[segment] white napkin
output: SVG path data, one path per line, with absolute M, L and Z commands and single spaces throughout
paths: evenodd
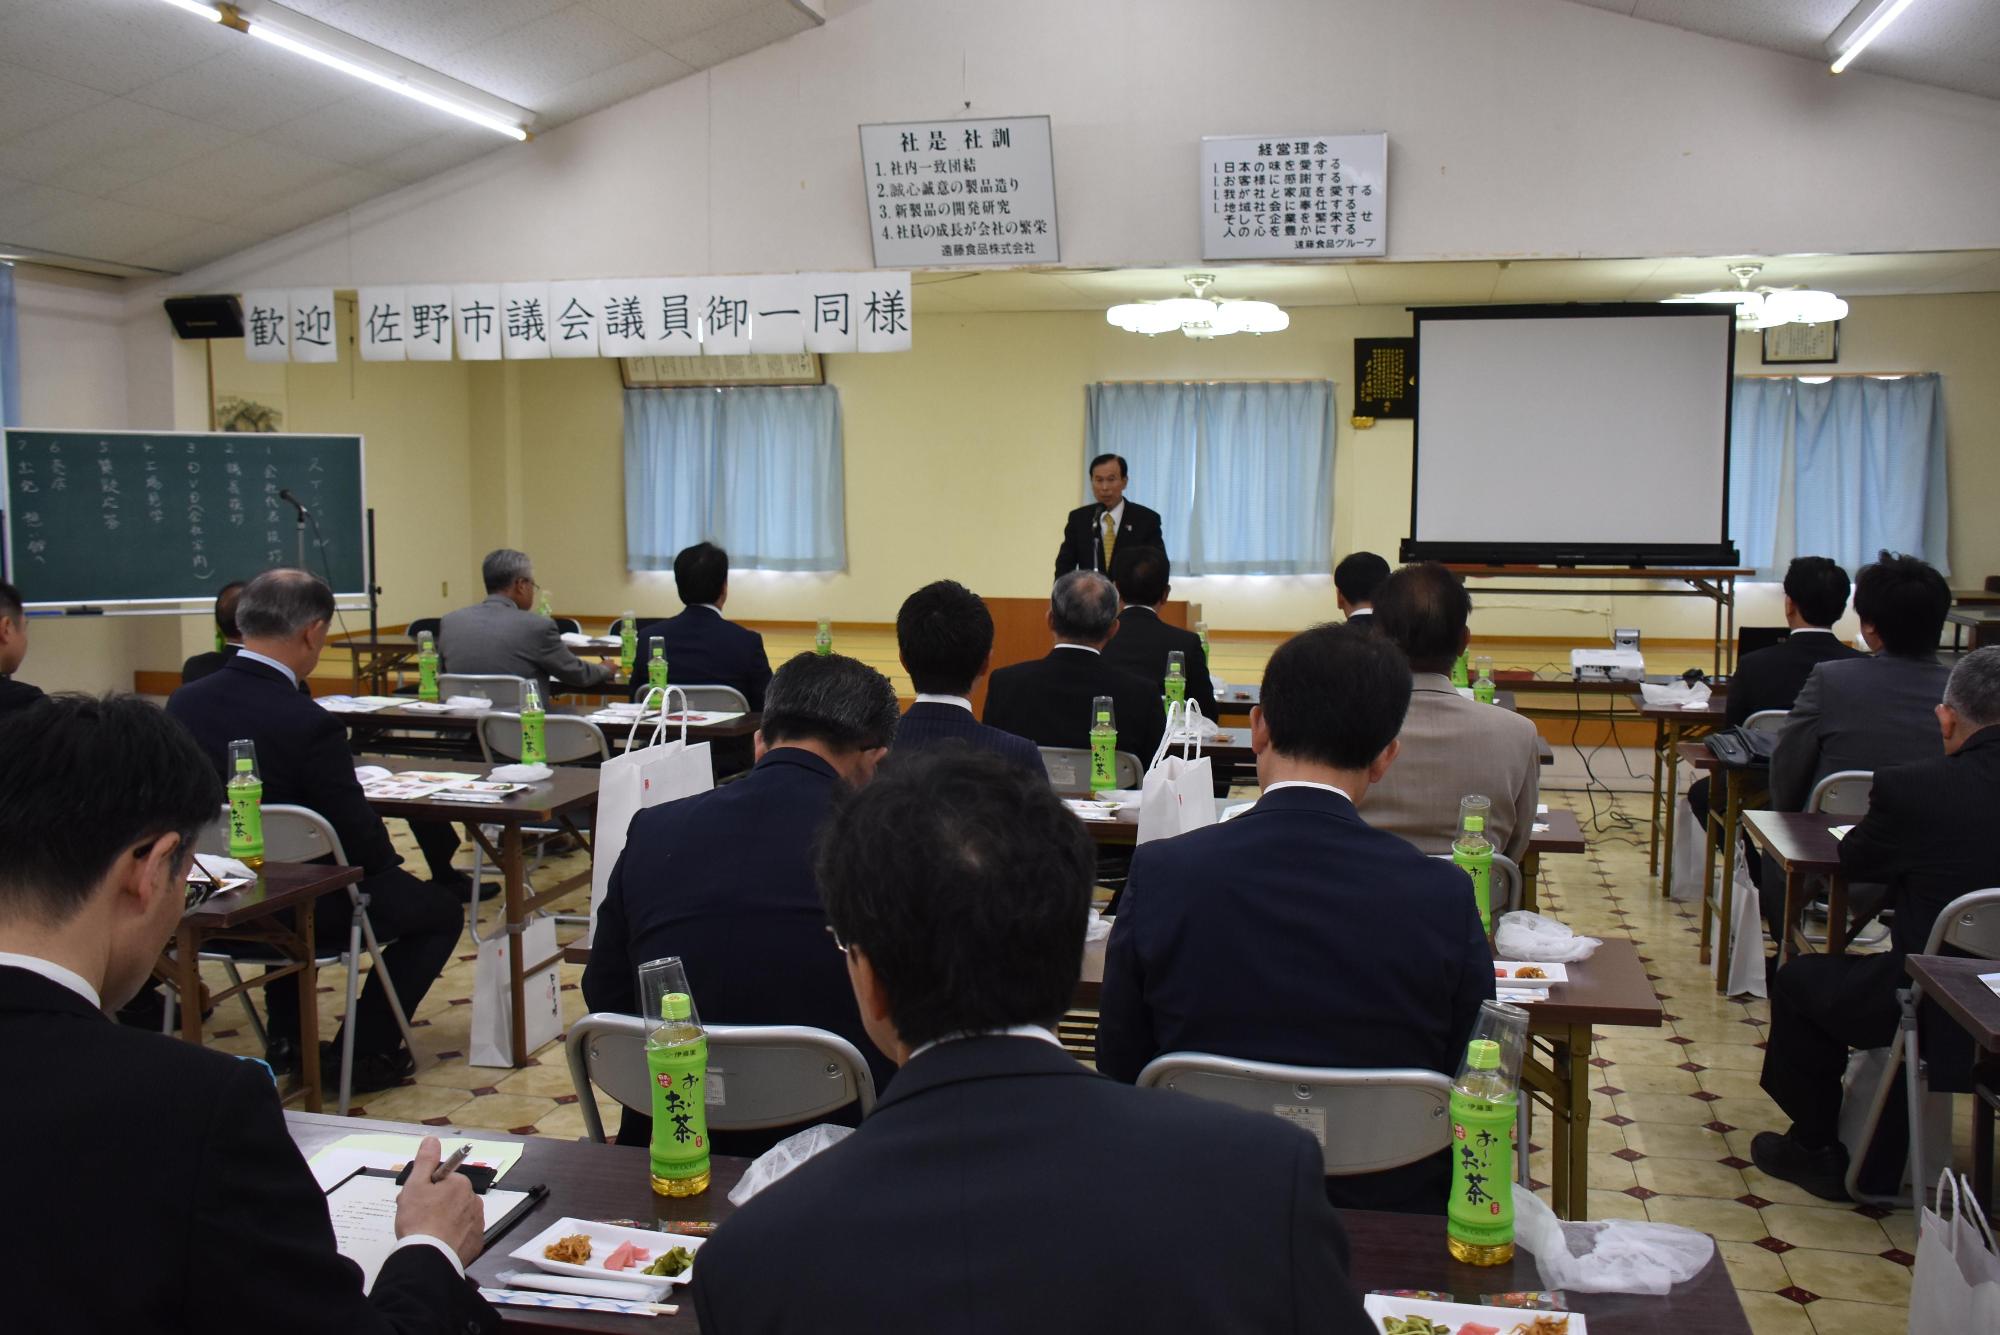
M 539 782 L 552 777 L 554 770 L 545 765 L 510 764 L 497 767 L 487 776 L 490 780 L 498 782 L 531 783 Z
M 1666 684 L 1640 682 L 1642 697 L 1647 705 L 1655 708 L 1672 707 L 1695 709 L 1705 707 L 1713 694 L 1707 682 L 1677 682 Z

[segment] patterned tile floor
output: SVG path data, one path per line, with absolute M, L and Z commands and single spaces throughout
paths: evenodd
M 1693 1226 L 1716 1236 L 1756 1335 L 1904 1335 L 1916 1232 L 1911 1211 L 1830 1205 L 1760 1173 L 1749 1161 L 1749 1140 L 1758 1130 L 1783 1129 L 1787 1121 L 1756 1084 L 1768 1011 L 1765 1002 L 1719 998 L 1697 956 L 1697 918 L 1690 908 L 1661 899 L 1646 875 L 1645 825 L 1594 832 L 1589 854 L 1545 859 L 1543 906 L 1582 932 L 1637 940 L 1671 1019 L 1664 1029 L 1605 1028 L 1594 1059 L 1602 1079 L 1592 1096 L 1591 1210 L 1594 1217 L 1647 1218 Z M 415 1014 L 420 1064 L 413 1081 L 357 1100 L 355 1114 L 577 1139 L 585 1129 L 559 1044 L 550 1044 L 519 1072 L 467 1065 L 474 958 L 469 939 Z M 232 1001 L 211 1020 L 211 1043 L 227 1051 L 254 1052 L 255 1039 Z M 336 969 L 321 976 L 323 1033 L 332 1036 L 344 977 Z M 563 966 L 565 1019 L 582 1014 L 578 968 Z M 1554 792 L 1546 799 L 1590 817 L 1581 793 Z M 1644 798 L 1625 796 L 1611 808 L 1644 818 Z M 1969 1129 L 1961 1108 L 1957 1136 L 1961 1167 L 1968 1158 Z M 1550 1176 L 1545 1149 L 1531 1160 L 1538 1179 Z M 414 867 L 422 864 L 398 824 L 396 835 Z M 616 1119 L 612 1103 L 599 1098 L 607 1120 Z M 575 865 L 573 855 L 549 867 Z

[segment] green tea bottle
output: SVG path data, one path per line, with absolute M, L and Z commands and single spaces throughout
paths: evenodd
M 1117 739 L 1112 698 L 1107 696 L 1094 697 L 1092 709 L 1093 722 L 1089 731 L 1090 741 L 1090 791 L 1095 794 L 1116 789 L 1116 761 Z
M 264 839 L 261 822 L 262 782 L 257 766 L 254 743 L 246 738 L 229 743 L 229 775 L 226 785 L 229 813 L 228 855 L 254 869 L 262 866 L 264 858 Z
M 1484 1001 L 1450 1098 L 1452 1177 L 1447 1207 L 1447 1238 L 1450 1255 L 1459 1262 L 1481 1266 L 1504 1265 L 1514 1257 L 1513 1185 L 1517 1158 L 1517 1107 L 1519 1071 L 1527 1027 L 1526 1011 L 1492 1000 Z
M 814 647 L 815 653 L 821 656 L 826 656 L 832 654 L 832 624 L 829 618 L 820 618 L 817 623 Z
M 1454 661 L 1450 675 L 1452 683 L 1455 687 L 1462 688 L 1468 687 L 1470 683 L 1468 670 L 1469 664 L 1468 652 L 1463 649 Z
M 641 998 L 646 1001 L 657 990 L 658 1002 L 648 1010 L 660 1018 L 646 1039 L 646 1055 L 653 1122 L 650 1146 L 650 1185 L 657 1195 L 680 1197 L 697 1195 L 706 1190 L 711 1176 L 710 1149 L 706 1128 L 707 1044 L 678 956 L 641 965 Z
M 649 637 L 648 685 L 653 689 L 664 689 L 668 684 L 668 663 L 664 651 L 664 638 L 660 636 Z
M 437 701 L 440 697 L 438 678 L 439 660 L 433 633 L 425 629 L 418 634 L 419 696 L 423 701 Z
M 1183 702 L 1186 698 L 1185 653 L 1177 650 L 1168 653 L 1164 692 L 1168 702 Z
M 627 609 L 622 616 L 620 626 L 620 646 L 619 663 L 621 671 L 629 677 L 637 666 L 637 629 L 636 612 Z
M 520 715 L 520 762 L 524 765 L 541 765 L 546 763 L 545 726 L 545 711 L 538 685 L 531 680 L 524 686 Z
M 1480 703 L 1493 704 L 1496 693 L 1496 686 L 1493 675 L 1493 658 L 1482 655 L 1473 660 L 1475 674 L 1472 688 L 1475 700 Z
M 1195 622 L 1194 629 L 1200 640 L 1205 664 L 1210 660 L 1210 642 L 1208 624 L 1204 621 Z
M 1485 830 L 1491 806 L 1490 799 L 1482 795 L 1468 795 L 1461 799 L 1458 831 L 1452 847 L 1452 860 L 1471 877 L 1483 932 L 1490 936 L 1492 932 L 1491 909 L 1491 875 L 1495 848 Z

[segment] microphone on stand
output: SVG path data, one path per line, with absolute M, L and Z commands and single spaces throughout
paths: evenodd
M 278 497 L 292 505 L 297 512 L 300 522 L 304 522 L 309 511 L 304 505 L 293 493 L 289 488 L 282 488 L 277 492 Z

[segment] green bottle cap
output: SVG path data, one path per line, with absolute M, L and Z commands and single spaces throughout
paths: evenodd
M 1485 824 L 1485 817 L 1478 815 L 1468 815 L 1465 819 L 1465 828 L 1467 832 L 1483 832 Z
M 1475 1039 L 1468 1042 L 1467 1063 L 1469 1068 L 1476 1070 L 1494 1070 L 1499 1067 L 1500 1057 L 1500 1044 L 1492 1039 Z
M 688 1019 L 692 1012 L 691 998 L 687 993 L 670 992 L 662 995 L 661 1004 L 661 1019 L 671 1021 Z
M 237 773 L 247 774 L 253 771 L 253 761 L 251 757 L 238 757 L 235 763 L 235 768 Z

